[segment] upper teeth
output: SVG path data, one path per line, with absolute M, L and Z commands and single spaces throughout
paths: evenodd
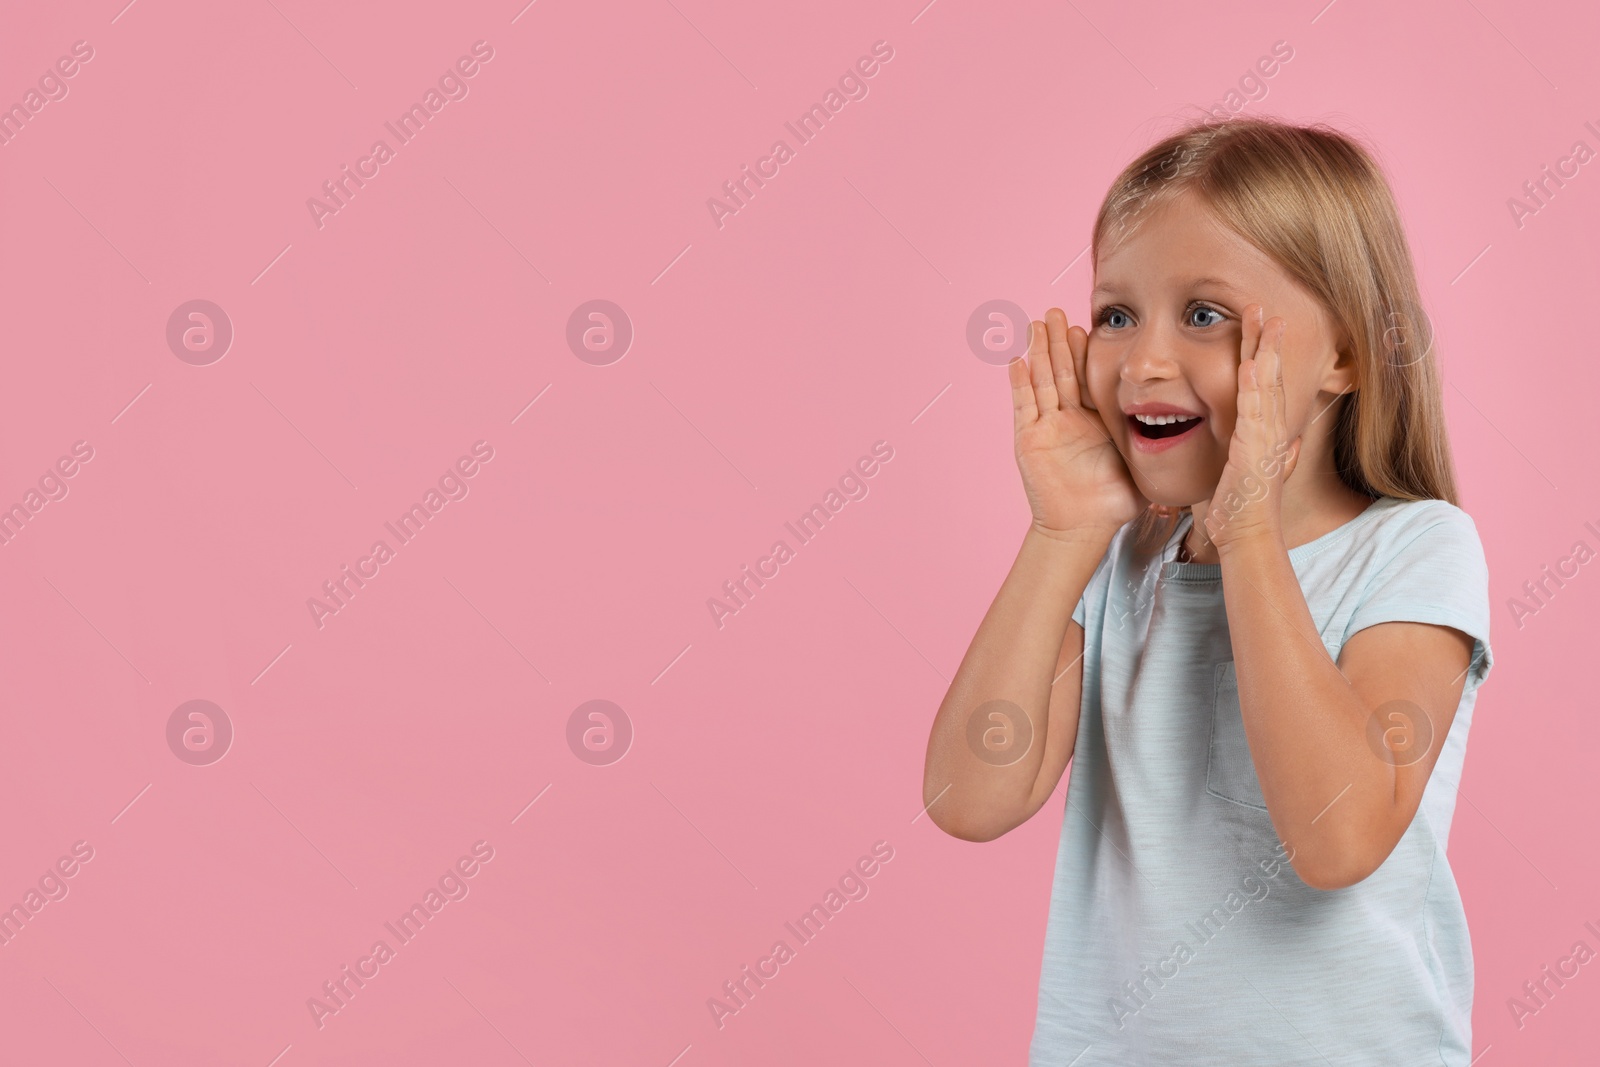
M 1163 425 L 1178 422 L 1191 420 L 1199 416 L 1170 415 L 1155 416 L 1151 415 L 1135 414 L 1135 418 L 1142 423 L 1149 425 Z

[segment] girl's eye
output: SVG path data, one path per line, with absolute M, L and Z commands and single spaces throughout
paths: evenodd
M 1225 318 L 1222 312 L 1204 304 L 1191 304 L 1187 312 L 1187 324 L 1199 327 L 1215 326 Z M 1127 313 L 1119 307 L 1109 306 L 1100 310 L 1095 317 L 1095 326 L 1106 325 L 1113 329 L 1120 329 L 1126 322 L 1112 322 L 1113 316 L 1123 321 L 1128 318 Z M 1193 318 L 1196 312 L 1217 317 L 1212 321 L 1194 322 Z
M 1111 318 L 1115 316 L 1125 319 L 1127 318 L 1126 313 L 1122 309 L 1112 306 L 1101 309 L 1097 314 L 1095 320 L 1095 325 L 1108 325 Z M 1113 329 L 1120 328 L 1120 325 L 1112 325 Z

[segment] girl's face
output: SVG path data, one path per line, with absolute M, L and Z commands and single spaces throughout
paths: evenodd
M 1087 392 L 1143 495 L 1153 503 L 1182 507 L 1210 500 L 1226 464 L 1235 418 L 1245 305 L 1261 303 L 1265 318 L 1284 317 L 1283 366 L 1289 441 L 1302 434 L 1301 458 L 1318 455 L 1334 420 L 1317 417 L 1350 384 L 1350 360 L 1341 360 L 1328 317 L 1317 300 L 1254 246 L 1223 226 L 1190 191 L 1146 213 L 1126 238 L 1106 249 L 1096 264 L 1085 374 Z M 1142 426 L 1132 415 L 1147 408 L 1199 417 L 1161 427 Z

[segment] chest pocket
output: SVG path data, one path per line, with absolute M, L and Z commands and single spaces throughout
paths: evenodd
M 1207 792 L 1213 796 L 1264 811 L 1266 806 L 1243 727 L 1234 661 L 1217 664 L 1215 673 L 1207 772 Z

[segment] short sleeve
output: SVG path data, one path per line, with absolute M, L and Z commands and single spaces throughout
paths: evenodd
M 1116 544 L 1115 538 L 1103 555 L 1089 579 L 1084 592 L 1073 610 L 1072 619 L 1087 630 L 1088 611 L 1095 605 L 1100 605 L 1099 610 L 1103 613 L 1111 561 Z
M 1489 630 L 1490 604 L 1487 565 L 1475 524 L 1465 512 L 1451 505 L 1440 516 L 1407 541 L 1372 575 L 1346 629 L 1345 641 L 1362 629 L 1393 620 L 1449 626 L 1466 634 L 1474 640 L 1465 690 L 1473 690 L 1485 680 L 1493 664 Z

